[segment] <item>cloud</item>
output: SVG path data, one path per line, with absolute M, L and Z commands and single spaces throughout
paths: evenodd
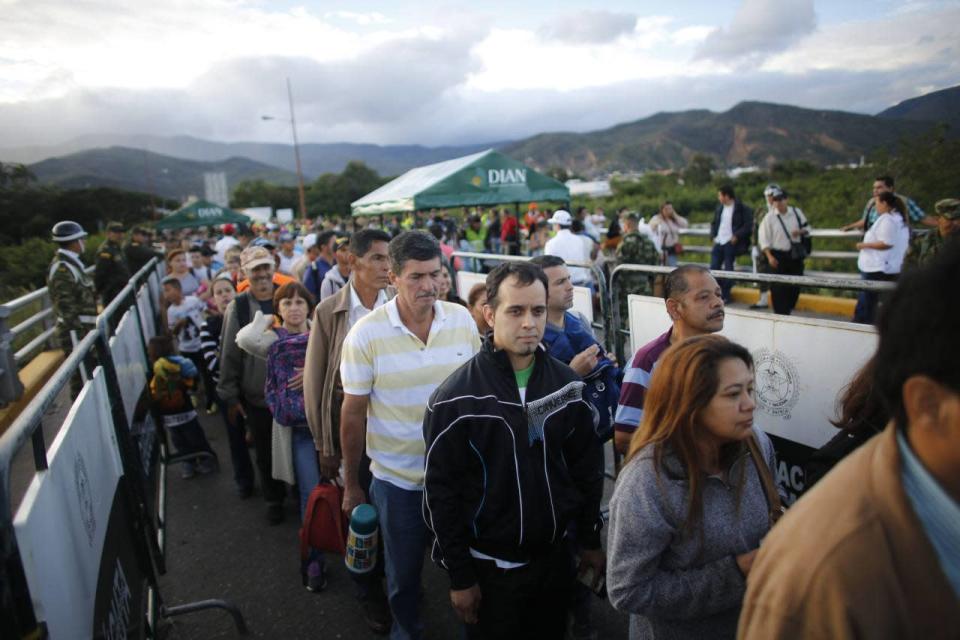
M 546 23 L 539 30 L 543 37 L 555 39 L 561 42 L 584 44 L 607 44 L 621 36 L 632 32 L 637 24 L 637 15 L 630 13 L 620 13 L 598 10 L 590 10 L 561 16 Z
M 743 0 L 730 26 L 717 28 L 703 42 L 696 52 L 697 59 L 711 59 L 719 61 L 734 62 L 760 57 L 770 53 L 786 49 L 800 38 L 814 31 L 817 26 L 813 0 Z

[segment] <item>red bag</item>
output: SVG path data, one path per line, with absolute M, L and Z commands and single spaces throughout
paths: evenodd
M 346 546 L 347 523 L 342 513 L 341 508 L 344 490 L 337 484 L 321 482 L 311 492 L 306 506 L 303 523 L 299 532 L 301 559 L 305 561 L 311 549 L 344 555 Z

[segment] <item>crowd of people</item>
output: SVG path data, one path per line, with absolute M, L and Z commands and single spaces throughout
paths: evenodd
M 737 256 L 752 252 L 763 272 L 800 275 L 808 252 L 809 221 L 778 184 L 766 188 L 767 213 L 758 221 L 729 186 L 720 189 L 711 232 L 711 266 L 678 263 L 685 220 L 666 202 L 648 222 L 629 210 L 618 211 L 607 230 L 604 212 L 529 209 L 523 219 L 508 211 L 471 212 L 462 227 L 441 213 L 392 218 L 384 227 L 347 228 L 334 220 L 313 228 L 224 226 L 221 237 L 191 231 L 168 235 L 157 252 L 146 228 L 136 228 L 123 246 L 124 227 L 111 224 L 91 283 L 79 258 L 85 231 L 70 221 L 53 227 L 60 249 L 50 269 L 51 291 L 65 349 L 97 311 L 94 291 L 105 306 L 138 268 L 157 255 L 167 264 L 162 286 L 164 334 L 150 341 L 151 398 L 182 464 L 185 480 L 220 468 L 198 419 L 199 411 L 223 417 L 237 496 L 248 500 L 259 486 L 269 525 L 283 521 L 289 485 L 295 487 L 302 520 L 313 488 L 326 482 L 342 485 L 342 512 L 370 503 L 378 515 L 380 552 L 374 571 L 353 575 L 361 614 L 373 631 L 399 639 L 423 637 L 421 574 L 425 550 L 450 577 L 450 603 L 471 638 L 597 638 L 590 616 L 598 593 L 630 617 L 630 638 L 947 637 L 956 631 L 960 606 L 960 382 L 955 364 L 957 297 L 945 295 L 960 277 L 960 200 L 941 200 L 932 219 L 891 187 L 876 192 L 864 214 L 860 269 L 868 280 L 899 272 L 910 243 L 904 216 L 939 228 L 912 259 L 926 265 L 909 271 L 879 311 L 879 350 L 846 397 L 839 424 L 856 442 L 830 443 L 819 459 L 819 486 L 783 515 L 773 444 L 754 421 L 754 362 L 748 349 L 721 337 L 732 282 L 715 279 L 710 270 L 731 269 Z M 574 287 L 596 285 L 590 265 L 606 254 L 615 264 L 662 264 L 675 268 L 656 282 L 646 273 L 629 273 L 624 288 L 631 293 L 661 292 L 672 325 L 623 364 L 606 352 L 586 318 L 573 310 Z M 606 551 L 601 546 L 604 443 L 611 440 L 625 460 L 610 501 Z M 326 589 L 326 557 L 314 548 L 304 560 L 300 578 L 312 592 Z M 789 314 L 797 303 L 798 287 L 774 283 L 769 292 L 775 312 Z M 485 282 L 461 293 L 453 285 L 457 270 L 485 272 Z M 533 256 L 527 263 L 452 255 L 456 251 Z M 877 301 L 863 295 L 857 321 L 875 321 Z

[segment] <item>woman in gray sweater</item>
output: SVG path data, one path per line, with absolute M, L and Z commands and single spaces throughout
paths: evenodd
M 631 441 L 626 464 L 618 479 L 610 505 L 607 581 L 609 598 L 616 609 L 630 613 L 630 640 L 653 638 L 734 638 L 746 579 L 758 547 L 771 525 L 771 512 L 759 474 L 747 445 L 748 438 L 756 438 L 766 472 L 775 474 L 774 452 L 769 438 L 753 426 L 753 362 L 748 350 L 719 336 L 700 336 L 683 341 L 666 352 L 657 365 L 645 402 L 642 423 Z

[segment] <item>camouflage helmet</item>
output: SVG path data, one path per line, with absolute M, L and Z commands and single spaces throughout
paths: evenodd
M 86 237 L 88 235 L 80 225 L 73 221 L 65 220 L 59 222 L 52 227 L 52 241 L 59 243 L 65 243 Z

